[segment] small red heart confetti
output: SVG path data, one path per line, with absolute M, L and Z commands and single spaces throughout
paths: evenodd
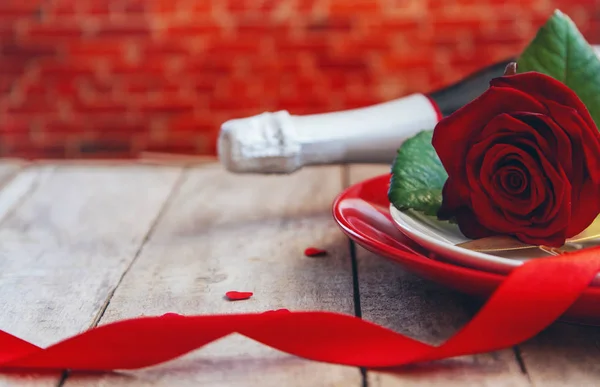
M 327 254 L 327 251 L 325 250 L 313 247 L 309 247 L 305 249 L 304 254 L 309 257 L 323 256 Z
M 181 315 L 176 313 L 170 312 L 163 314 L 163 317 L 184 317 Z
M 226 293 L 226 297 L 231 301 L 244 300 L 251 298 L 254 294 L 251 292 L 246 292 L 230 291 Z
M 273 313 L 279 314 L 286 313 L 290 313 L 290 310 L 283 308 L 282 309 L 272 310 L 266 311 L 262 313 L 265 314 L 275 314 Z

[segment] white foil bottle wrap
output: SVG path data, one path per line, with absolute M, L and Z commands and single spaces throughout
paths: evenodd
M 402 98 L 363 108 L 311 115 L 290 115 L 287 111 L 269 112 L 250 117 L 230 120 L 222 125 L 218 143 L 218 153 L 220 161 L 228 171 L 240 173 L 290 173 L 304 166 L 312 165 L 352 163 L 392 162 L 397 150 L 403 141 L 421 131 L 433 129 L 442 116 L 436 106 L 427 96 L 420 94 L 413 94 Z

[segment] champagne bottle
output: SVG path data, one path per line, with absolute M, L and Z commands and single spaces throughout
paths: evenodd
M 489 80 L 503 75 L 507 64 L 515 60 L 511 59 L 484 68 L 447 87 L 426 94 L 416 93 L 386 102 L 362 108 L 310 115 L 290 115 L 287 111 L 267 112 L 249 117 L 230 120 L 222 124 L 218 142 L 218 158 L 228 171 L 238 173 L 290 173 L 308 165 L 359 163 L 380 163 L 391 164 L 401 143 L 422 130 L 431 130 L 443 117 L 451 114 L 483 93 L 489 86 Z M 600 46 L 593 47 L 600 57 Z

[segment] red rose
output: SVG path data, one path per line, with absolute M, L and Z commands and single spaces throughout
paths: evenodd
M 565 239 L 576 235 L 586 229 L 600 212 L 600 134 L 585 106 L 572 90 L 559 81 L 537 72 L 528 72 L 494 79 L 490 83 L 490 88 L 479 97 L 439 123 L 434 130 L 433 144 L 449 176 L 443 190 L 443 203 L 438 215 L 442 219 L 455 218 L 463 234 L 472 239 L 501 234 L 512 235 L 525 243 L 558 247 L 564 244 Z

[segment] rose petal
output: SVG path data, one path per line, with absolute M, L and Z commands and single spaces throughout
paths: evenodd
M 234 301 L 241 300 L 245 300 L 250 298 L 254 295 L 252 294 L 254 293 L 250 292 L 229 291 L 225 294 L 229 300 Z
M 530 224 L 527 231 L 524 229 L 512 231 L 527 234 L 532 237 L 542 237 L 557 234 L 568 225 L 570 216 L 570 208 L 571 186 L 566 175 L 562 169 L 555 169 L 547 160 L 544 155 L 538 154 L 539 169 L 534 170 L 539 172 L 533 174 L 533 181 L 541 180 L 541 182 L 535 183 L 535 186 L 546 191 L 545 200 L 527 216 Z M 534 149 L 535 153 L 540 151 L 538 149 Z M 531 243 L 524 240 L 522 240 L 527 243 Z
M 559 163 L 568 175 L 572 172 L 572 143 L 571 138 L 567 135 L 566 131 L 557 124 L 550 116 L 538 114 L 524 114 L 515 115 L 516 118 L 523 122 L 528 126 L 534 129 L 536 135 L 535 139 L 538 146 L 546 157 L 548 157 L 550 162 L 557 166 Z M 548 147 L 542 146 L 547 143 Z M 549 156 L 553 156 L 551 160 Z
M 559 247 L 563 246 L 566 240 L 564 229 L 557 233 L 541 237 L 534 237 L 526 233 L 519 233 L 515 234 L 515 237 L 525 243 L 533 245 L 543 245 L 551 247 Z
M 574 236 L 580 233 L 590 226 L 597 216 L 600 211 L 600 187 L 589 179 L 582 184 L 578 190 L 575 190 L 576 194 L 572 197 L 571 210 L 571 220 L 566 233 L 566 237 L 569 238 Z
M 578 112 L 590 128 L 597 128 L 586 106 L 579 98 L 576 93 L 562 82 L 544 74 L 537 72 L 528 72 L 510 76 L 494 78 L 490 83 L 491 86 L 504 87 L 525 92 L 543 104 L 550 102 L 553 104 L 558 104 L 571 107 Z M 521 111 L 532 111 L 526 108 Z M 597 137 L 600 139 L 600 132 Z
M 498 196 L 504 196 L 504 203 L 497 203 L 501 206 L 507 206 L 510 208 L 525 210 L 524 206 L 534 208 L 538 204 L 530 202 L 529 197 L 524 198 L 519 198 L 499 192 L 493 181 L 496 172 L 506 156 L 510 155 L 512 148 L 510 144 L 515 136 L 507 132 L 491 134 L 481 142 L 473 146 L 467 155 L 467 180 L 472 192 L 474 186 L 479 186 L 479 194 L 486 195 L 489 201 L 493 202 L 492 197 L 498 199 Z M 470 203 L 473 197 L 472 193 L 468 202 Z
M 468 238 L 473 239 L 477 239 L 497 235 L 498 233 L 491 230 L 482 225 L 478 220 L 471 209 L 467 207 L 462 207 L 456 211 L 456 217 L 459 228 L 461 232 Z
M 566 230 L 571 218 L 571 185 L 562 169 L 556 170 L 544 158 L 541 160 L 543 169 L 546 173 L 549 189 L 553 194 L 548 196 L 548 200 L 537 210 L 540 214 L 535 214 L 531 217 L 533 225 L 527 230 L 520 231 L 527 234 L 531 238 L 545 238 L 554 235 L 566 235 Z M 522 239 L 526 243 L 533 243 L 529 240 Z
M 590 175 L 595 182 L 600 183 L 600 160 L 598 156 L 600 153 L 600 134 L 595 126 L 586 126 L 585 120 L 575 109 L 557 104 L 549 100 L 547 104 L 552 113 L 552 117 L 560 127 L 564 128 L 567 133 L 573 142 L 580 140 L 575 146 L 582 149 L 574 149 L 574 154 L 578 151 L 583 152 Z
M 546 107 L 527 94 L 523 92 L 506 88 L 491 87 L 480 96 L 451 115 L 443 119 L 436 125 L 433 136 L 432 143 L 442 163 L 448 172 L 456 181 L 456 187 L 461 191 L 461 196 L 466 196 L 463 183 L 466 178 L 465 171 L 465 157 L 468 150 L 471 146 L 471 142 L 481 131 L 490 120 L 499 114 L 524 111 L 536 113 L 547 113 Z
M 548 221 L 552 221 L 561 207 L 568 206 L 570 209 L 571 186 L 568 178 L 560 165 L 556 169 L 548 160 L 545 155 L 541 153 L 539 149 L 532 148 L 532 152 L 538 152 L 537 157 L 538 161 L 541 165 L 541 169 L 544 173 L 545 180 L 544 184 L 552 194 L 547 196 L 546 201 L 536 211 L 540 214 L 533 214 L 532 219 L 534 223 L 541 224 Z
M 494 195 L 500 206 L 508 217 L 517 224 L 541 224 L 547 222 L 554 217 L 559 209 L 556 203 L 563 205 L 561 201 L 557 201 L 556 197 L 563 198 L 565 182 L 569 181 L 559 164 L 554 165 L 550 163 L 545 154 L 536 146 L 537 144 L 524 137 L 515 137 L 512 141 L 517 149 L 512 152 L 516 155 L 519 155 L 521 161 L 525 163 L 525 168 L 530 172 L 531 178 L 532 195 L 529 201 L 522 202 L 518 201 L 516 197 L 502 200 L 502 195 Z M 519 216 L 528 215 L 525 223 L 518 221 L 512 214 Z M 545 195 L 546 191 L 552 193 L 552 195 Z
M 485 216 L 492 217 L 490 212 L 493 208 L 498 216 L 505 217 L 502 211 L 511 211 L 516 214 L 528 214 L 537 208 L 545 199 L 544 192 L 539 190 L 536 186 L 543 185 L 539 172 L 532 178 L 531 173 L 540 168 L 537 162 L 523 150 L 512 145 L 500 143 L 494 145 L 484 153 L 485 156 L 480 170 L 479 175 L 475 175 L 470 167 L 468 171 L 469 183 L 473 192 L 471 198 L 478 197 L 478 207 L 482 209 L 484 205 L 489 207 Z M 503 161 L 508 160 L 517 156 L 517 162 L 521 164 L 525 170 L 527 170 L 530 178 L 528 183 L 529 189 L 529 196 L 524 198 L 516 196 L 511 196 L 496 187 L 493 182 L 493 178 L 498 169 L 498 165 Z M 529 220 L 519 221 L 513 218 L 513 221 L 523 225 L 530 224 Z M 471 152 L 477 153 L 478 149 L 474 147 Z M 475 161 L 469 160 L 469 165 Z M 485 198 L 479 198 L 479 196 L 485 196 Z M 478 210 L 474 211 L 479 214 Z
M 503 189 L 506 194 L 512 197 L 518 197 L 528 189 L 529 175 L 523 169 L 511 164 L 502 168 L 495 176 L 495 182 L 497 186 Z
M 512 234 L 516 232 L 522 232 L 533 224 L 530 214 L 549 199 L 543 194 L 548 190 L 535 188 L 539 186 L 545 187 L 544 176 L 545 178 L 544 165 L 539 164 L 531 155 L 524 150 L 513 145 L 501 144 L 495 144 L 488 152 L 489 157 L 485 158 L 482 173 L 487 168 L 486 163 L 493 164 L 498 160 L 510 156 L 518 156 L 531 176 L 530 184 L 535 192 L 540 192 L 540 197 L 533 197 L 535 201 L 527 200 L 523 201 L 511 200 L 493 190 L 485 192 L 480 184 L 473 184 L 471 202 L 473 210 L 481 224 L 487 228 L 499 232 Z M 546 165 L 547 167 L 552 168 L 552 166 Z
M 446 181 L 443 187 L 442 192 L 442 204 L 440 209 L 437 215 L 439 219 L 446 220 L 453 218 L 455 215 L 455 213 L 459 208 L 465 204 L 465 200 L 459 197 L 459 190 L 455 185 L 454 180 L 449 177 Z
M 571 222 L 566 233 L 567 237 L 571 237 L 581 232 L 593 222 L 600 210 L 600 202 L 598 192 L 600 192 L 600 161 L 598 157 L 600 153 L 600 143 L 597 130 L 593 127 L 588 127 L 583 119 L 575 109 L 557 104 L 549 100 L 547 104 L 552 113 L 557 124 L 564 128 L 571 139 L 573 150 L 573 173 L 569 177 L 572 182 Z
M 486 144 L 488 147 L 498 142 L 502 142 L 515 145 L 515 141 L 521 141 L 526 140 L 535 144 L 533 146 L 541 149 L 543 154 L 547 156 L 551 155 L 564 162 L 563 167 L 571 164 L 571 143 L 570 139 L 564 131 L 549 117 L 543 114 L 518 112 L 511 114 L 501 114 L 495 117 L 484 128 L 479 137 L 478 142 Z M 552 159 L 551 162 L 557 167 L 559 161 Z
M 327 254 L 327 251 L 325 250 L 313 247 L 309 247 L 305 249 L 304 254 L 306 256 L 310 257 L 323 256 Z
M 529 196 L 524 200 L 516 200 L 521 199 L 502 190 L 494 183 L 494 177 L 499 169 L 502 162 L 507 160 L 507 157 L 514 155 L 515 147 L 504 143 L 498 143 L 485 152 L 483 161 L 481 163 L 481 167 L 478 175 L 474 175 L 469 174 L 469 181 L 472 187 L 478 184 L 485 196 L 496 206 L 509 209 L 515 208 L 516 211 L 519 208 L 526 210 L 524 207 L 536 206 L 536 204 L 531 202 Z

